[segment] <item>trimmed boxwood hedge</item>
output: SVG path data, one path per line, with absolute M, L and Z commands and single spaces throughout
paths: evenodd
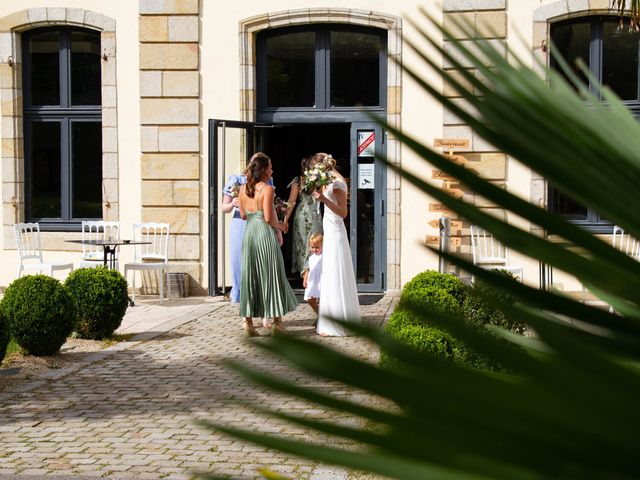
M 409 309 L 408 304 L 416 305 L 427 312 L 435 311 L 459 317 L 473 326 L 481 328 L 488 324 L 498 325 L 523 334 L 521 324 L 509 321 L 502 312 L 484 300 L 488 297 L 504 302 L 513 302 L 512 299 L 498 293 L 487 284 L 476 282 L 473 288 L 466 287 L 458 278 L 450 274 L 442 274 L 436 271 L 426 271 L 417 275 L 404 286 L 399 303 L 385 327 L 385 331 L 401 342 L 417 350 L 470 367 L 503 372 L 507 371 L 502 366 L 478 354 L 451 335 L 429 323 L 428 313 L 422 315 Z M 400 369 L 407 368 L 386 352 L 382 350 L 379 364 L 385 368 Z
M 76 270 L 70 274 L 65 283 L 76 306 L 76 314 L 74 330 L 81 338 L 90 339 L 102 339 L 110 337 L 116 329 L 120 326 L 128 305 L 127 286 L 126 279 L 117 271 L 101 266 L 94 268 L 85 268 Z
M 385 326 L 385 331 L 401 342 L 417 350 L 460 363 L 464 357 L 462 351 L 465 347 L 450 334 L 429 324 L 428 318 L 417 314 L 407 308 L 410 303 L 426 309 L 454 315 L 461 315 L 461 305 L 465 297 L 465 285 L 454 275 L 444 274 L 434 271 L 426 271 L 417 275 L 404 286 L 399 303 Z M 398 369 L 402 367 L 400 363 L 386 352 L 382 350 L 380 360 L 380 365 L 386 368 Z
M 44 275 L 29 275 L 17 279 L 9 285 L 1 302 L 1 308 L 8 322 L 10 334 L 15 340 L 27 353 L 38 356 L 43 355 L 51 355 L 57 353 L 72 331 L 75 314 L 75 308 L 72 300 L 67 290 L 57 279 Z

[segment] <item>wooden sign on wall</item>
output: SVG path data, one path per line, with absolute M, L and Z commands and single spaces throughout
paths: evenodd
M 440 241 L 440 236 L 430 235 L 425 237 L 426 244 L 431 245 L 439 245 Z M 449 240 L 449 244 L 450 248 L 457 248 L 461 246 L 461 238 L 459 237 L 450 237 Z
M 445 205 L 441 203 L 429 203 L 429 212 L 451 212 L 451 210 Z
M 441 148 L 449 150 L 458 149 L 465 150 L 469 148 L 470 143 L 469 139 L 455 139 L 439 138 L 435 138 L 434 141 L 434 148 Z

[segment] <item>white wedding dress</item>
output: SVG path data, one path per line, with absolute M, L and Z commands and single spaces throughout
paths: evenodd
M 317 330 L 320 335 L 335 336 L 347 336 L 352 333 L 329 319 L 332 318 L 357 323 L 361 322 L 360 310 L 355 277 L 347 234 L 343 219 L 325 206 L 323 222 L 324 237 L 323 244 L 323 268 L 321 281 L 319 315 Z M 325 194 L 331 201 L 335 202 L 334 188 L 347 192 L 347 186 L 342 179 L 337 179 L 327 187 Z

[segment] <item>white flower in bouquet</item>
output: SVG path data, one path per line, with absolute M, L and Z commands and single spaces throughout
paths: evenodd
M 305 170 L 304 175 L 304 180 L 301 187 L 303 192 L 310 193 L 319 189 L 333 182 L 334 176 L 332 172 L 326 170 L 326 166 L 321 164 L 309 169 Z

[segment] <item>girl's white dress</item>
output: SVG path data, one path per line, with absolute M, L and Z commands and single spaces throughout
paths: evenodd
M 320 298 L 321 287 L 320 283 L 322 274 L 322 254 L 311 254 L 308 259 L 308 263 L 307 286 L 304 293 L 304 300 L 308 300 L 311 298 Z
M 323 270 L 321 280 L 321 291 L 322 295 L 319 310 L 319 319 L 317 328 L 318 334 L 330 336 L 347 336 L 351 333 L 338 324 L 329 319 L 333 318 L 356 323 L 361 323 L 360 310 L 355 277 L 347 234 L 343 219 L 327 207 L 324 211 L 323 226 L 324 233 L 323 246 Z M 325 190 L 325 196 L 334 202 L 336 201 L 334 193 L 335 188 L 347 192 L 347 184 L 341 179 L 337 179 Z

